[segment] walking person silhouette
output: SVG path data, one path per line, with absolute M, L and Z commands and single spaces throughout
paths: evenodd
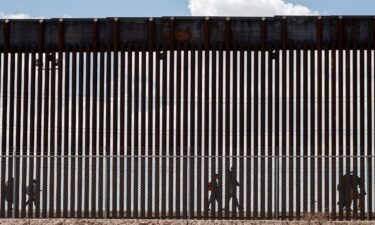
M 230 200 L 234 201 L 234 206 L 240 209 L 240 205 L 238 200 L 237 197 L 237 187 L 241 186 L 239 185 L 241 184 L 237 181 L 237 177 L 236 170 L 232 165 L 232 167 L 226 174 L 226 207 L 225 207 L 228 211 L 229 209 L 229 204 Z
M 31 206 L 34 202 L 35 207 L 39 205 L 39 195 L 40 191 L 38 183 L 36 179 L 34 179 L 31 185 L 26 187 L 26 195 L 30 196 L 29 197 L 28 200 L 25 204 L 24 206 L 26 207 L 29 203 Z
M 5 201 L 7 201 L 10 206 L 10 210 L 14 209 L 12 208 L 13 202 L 13 197 L 14 179 L 12 176 L 5 184 L 2 189 L 2 195 Z
M 339 184 L 337 185 L 337 189 L 339 193 L 339 199 L 338 203 L 339 207 L 343 210 L 351 211 L 351 206 L 353 201 L 358 199 L 362 200 L 366 194 L 365 189 L 364 182 L 363 178 L 358 177 L 354 172 L 349 173 L 351 174 L 346 174 L 341 176 L 339 180 Z M 358 192 L 358 188 L 360 189 Z
M 208 206 L 212 205 L 215 201 L 217 202 L 219 207 L 223 206 L 222 205 L 222 189 L 220 185 L 219 184 L 220 177 L 219 174 L 214 174 L 213 179 L 212 181 L 208 183 L 208 190 L 211 191 L 211 195 L 208 201 Z M 213 210 L 212 208 L 211 210 Z

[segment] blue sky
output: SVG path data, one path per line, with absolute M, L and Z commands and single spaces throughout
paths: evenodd
M 93 17 L 122 16 L 136 17 L 139 16 L 148 16 L 177 15 L 190 15 L 188 7 L 188 0 L 108 0 L 106 1 L 100 0 L 25 0 L 0 0 L 0 8 L 3 13 L 10 14 L 26 13 L 32 16 L 42 16 L 46 18 L 55 17 L 59 17 L 68 15 L 72 17 Z
M 280 2 L 286 6 L 290 3 L 296 5 L 300 5 L 305 6 L 315 14 L 330 15 L 369 15 L 375 12 L 375 0 L 267 0 L 266 3 L 261 0 L 166 0 L 65 0 L 0 0 L 0 12 L 3 17 L 18 14 L 25 14 L 20 17 L 41 17 L 45 18 L 58 17 L 120 17 L 146 17 L 151 16 L 155 17 L 160 16 L 184 16 L 210 14 L 204 10 L 209 10 L 215 7 L 219 8 L 211 15 L 235 15 L 238 8 L 242 11 L 241 15 L 253 15 L 252 6 L 256 6 L 264 4 L 266 5 L 255 12 L 255 16 L 260 15 L 268 16 L 272 14 L 307 14 L 306 11 L 295 11 L 291 13 L 288 10 L 284 12 L 280 9 L 280 13 L 277 12 Z M 197 12 L 188 7 L 190 1 L 201 9 Z M 267 8 L 275 7 L 275 10 L 268 11 Z

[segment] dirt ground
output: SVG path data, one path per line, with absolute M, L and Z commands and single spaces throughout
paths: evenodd
M 375 221 L 333 221 L 335 222 L 327 221 L 227 221 L 223 220 L 217 221 L 189 220 L 100 220 L 78 219 L 12 219 L 5 219 L 0 221 L 0 225 L 149 225 L 176 225 L 180 224 L 189 225 L 375 225 Z

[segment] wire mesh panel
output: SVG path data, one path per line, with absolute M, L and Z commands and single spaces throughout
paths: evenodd
M 280 219 L 284 213 L 286 219 L 295 220 L 298 213 L 301 220 L 334 220 L 340 212 L 344 212 L 347 217 L 352 218 L 358 215 L 363 215 L 363 219 L 368 219 L 374 216 L 372 211 L 373 203 L 367 199 L 374 194 L 373 181 L 370 176 L 374 169 L 367 166 L 374 161 L 374 157 L 298 157 L 291 156 L 279 157 L 268 156 L 250 157 L 177 157 L 173 156 L 161 157 L 150 156 L 134 157 L 111 156 L 97 157 L 60 156 L 50 157 L 41 157 L 41 161 L 48 163 L 48 169 L 53 164 L 57 169 L 58 161 L 75 160 L 80 163 L 88 161 L 90 165 L 94 161 L 100 160 L 105 165 L 112 161 L 123 161 L 126 168 L 112 167 L 110 172 L 106 171 L 106 167 L 93 169 L 89 166 L 84 166 L 81 172 L 75 171 L 75 189 L 82 189 L 81 196 L 91 195 L 96 198 L 71 198 L 72 192 L 64 194 L 55 194 L 49 184 L 53 182 L 57 183 L 55 177 L 50 174 L 40 180 L 35 179 L 36 169 L 28 166 L 37 158 L 33 157 L 3 157 L 8 161 L 13 161 L 13 165 L 8 163 L 6 168 L 12 165 L 14 170 L 18 162 L 26 162 L 22 165 L 27 167 L 26 172 L 34 173 L 34 178 L 20 171 L 12 177 L 6 176 L 1 192 L 2 198 L 6 203 L 3 212 L 9 218 L 17 218 L 24 217 L 21 212 L 25 213 L 29 218 L 43 218 L 58 217 L 56 205 L 62 202 L 68 201 L 68 207 L 62 209 L 63 213 L 75 218 L 97 218 L 97 208 L 103 208 L 106 218 L 119 218 L 121 214 L 133 217 L 143 212 L 151 218 L 158 218 L 153 209 L 157 202 L 154 196 L 161 195 L 162 190 L 155 187 L 152 182 L 141 183 L 134 180 L 134 176 L 139 175 L 141 180 L 147 180 L 158 173 L 167 178 L 159 185 L 170 187 L 171 192 L 167 192 L 167 198 L 158 202 L 160 204 L 168 204 L 171 198 L 173 203 L 166 211 L 168 217 L 183 218 L 181 211 L 183 207 L 182 195 L 177 185 L 170 186 L 170 179 L 176 184 L 185 179 L 189 186 L 192 181 L 203 184 L 183 194 L 188 196 L 189 209 L 186 213 L 190 219 L 197 219 L 201 215 L 207 215 L 206 219 L 218 219 L 220 210 L 226 217 L 225 212 L 229 212 L 228 219 L 242 219 L 242 215 L 250 215 L 250 219 L 257 219 L 262 210 L 254 204 L 256 198 L 261 202 L 266 202 L 264 213 L 270 219 Z M 164 172 L 154 166 L 163 160 L 187 164 L 188 169 L 196 172 L 188 177 L 181 177 L 182 168 L 175 163 Z M 306 163 L 309 170 L 306 174 L 309 181 L 306 185 L 302 179 L 297 179 L 300 174 L 288 167 L 289 177 L 284 176 L 282 169 L 284 163 L 292 166 L 292 161 L 295 168 L 305 166 L 300 164 Z M 137 187 L 138 195 L 131 194 L 129 202 L 121 203 L 116 196 L 126 196 L 126 188 L 119 187 L 119 181 L 131 177 L 130 189 L 132 194 Z M 131 166 L 131 170 L 126 170 L 128 162 L 133 165 L 136 159 L 150 163 L 154 169 L 151 171 L 147 170 L 141 175 L 136 167 Z M 81 176 L 86 173 L 96 174 L 104 169 L 103 183 L 86 188 L 86 182 L 90 182 L 92 176 Z M 254 182 L 254 170 L 258 172 L 259 182 L 266 182 L 265 186 L 260 185 L 256 191 L 263 193 L 259 195 L 252 187 Z M 343 166 L 352 165 L 354 161 L 358 161 L 357 167 L 349 166 L 349 172 L 340 172 L 340 164 L 334 163 L 339 160 L 343 162 Z M 300 196 L 306 196 L 306 204 L 298 206 L 298 202 L 289 200 Z M 200 172 L 209 176 L 206 183 L 198 171 L 199 165 L 195 161 L 200 160 L 204 168 Z M 319 160 L 324 164 L 328 162 L 328 171 L 324 167 L 319 174 L 316 165 Z M 263 159 L 266 165 L 266 170 L 258 169 L 263 165 L 259 164 L 256 170 L 254 161 Z M 133 202 L 151 198 L 151 201 L 140 205 L 136 208 Z M 41 208 L 39 212 L 29 206 L 43 205 L 44 201 L 48 203 L 45 209 Z M 318 209 L 319 202 L 328 202 L 327 209 Z M 269 171 L 272 171 L 272 187 L 268 186 Z M 112 176 L 124 168 L 124 177 Z M 309 182 L 312 177 L 316 180 L 320 178 L 323 182 L 319 185 L 315 182 Z M 92 200 L 101 197 L 111 204 Z M 61 168 L 63 173 L 71 171 L 70 166 Z M 219 168 L 218 164 L 228 166 L 228 170 Z M 366 168 L 364 174 L 360 174 L 360 167 Z M 307 186 L 307 193 L 303 188 L 295 189 L 300 186 Z M 99 187 L 107 191 L 98 193 Z M 198 205 L 197 202 L 204 202 L 208 205 Z M 118 195 L 106 195 L 116 191 Z M 325 176 L 329 177 L 327 182 L 323 181 Z M 27 185 L 25 189 L 21 184 L 26 182 Z M 319 197 L 315 194 L 319 192 L 323 193 Z M 71 184 L 72 180 L 62 181 Z M 335 196 L 336 201 L 332 201 L 332 196 Z M 194 197 L 194 204 L 190 201 Z M 303 208 L 305 211 L 296 211 Z M 303 158 L 307 161 L 298 160 Z M 38 172 L 43 173 L 43 169 Z

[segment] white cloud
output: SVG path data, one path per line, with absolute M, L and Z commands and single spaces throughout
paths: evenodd
M 190 11 L 193 16 L 263 16 L 286 15 L 315 15 L 319 12 L 310 9 L 305 6 L 297 4 L 288 3 L 282 0 L 189 0 L 189 6 Z
M 15 14 L 11 14 L 0 12 L 0 18 L 7 19 L 30 19 L 35 18 L 28 14 L 22 13 Z

